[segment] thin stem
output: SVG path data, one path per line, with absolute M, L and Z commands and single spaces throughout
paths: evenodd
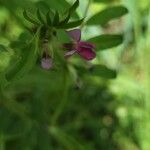
M 0 150 L 5 150 L 5 142 L 3 134 L 0 134 Z
M 63 97 L 61 102 L 58 106 L 56 110 L 56 111 L 52 117 L 52 121 L 51 119 L 52 125 L 56 124 L 57 121 L 64 109 L 67 103 L 67 98 L 68 100 L 67 96 L 68 98 L 68 86 L 69 88 L 68 83 L 68 79 L 67 74 L 68 73 L 64 72 L 64 76 L 63 83 L 64 87 L 63 85 L 64 89 L 63 87 Z
M 92 2 L 92 0 L 88 0 L 88 2 L 83 16 L 85 19 L 88 14 L 89 9 Z M 80 28 L 82 29 L 84 27 L 85 23 L 86 22 L 83 22 Z

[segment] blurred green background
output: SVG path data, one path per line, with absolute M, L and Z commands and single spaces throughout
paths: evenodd
M 88 74 L 80 77 L 76 77 L 72 69 L 72 77 L 64 77 L 64 71 L 46 71 L 42 69 L 38 65 L 22 78 L 11 83 L 5 90 L 7 101 L 2 95 L 0 98 L 0 150 L 91 150 L 149 150 L 150 148 L 150 89 L 150 0 L 95 0 L 91 1 L 90 6 L 87 13 L 88 0 L 80 0 L 80 5 L 75 16 L 82 18 L 86 13 L 87 19 L 94 14 L 107 7 L 122 4 L 127 7 L 129 11 L 128 15 L 110 22 L 104 26 L 85 26 L 82 30 L 82 38 L 86 40 L 90 37 L 105 33 L 124 33 L 124 41 L 122 45 L 108 50 L 97 53 L 97 59 L 92 62 L 96 64 L 104 64 L 110 68 L 117 70 L 118 74 L 116 79 L 110 80 L 100 77 L 92 77 Z M 24 25 L 29 23 L 23 18 L 22 11 L 26 8 L 31 10 L 38 7 L 44 11 L 47 7 L 63 11 L 64 7 L 68 7 L 73 0 L 66 1 L 62 0 L 0 0 L 0 44 L 5 45 L 8 50 L 3 52 L 3 46 L 0 46 L 0 72 L 2 76 L 5 69 L 9 64 L 12 57 L 19 59 L 17 55 L 22 47 L 29 37 Z M 83 60 L 76 59 L 77 66 Z M 73 80 L 78 78 L 77 83 Z M 6 82 L 1 79 L 0 83 Z

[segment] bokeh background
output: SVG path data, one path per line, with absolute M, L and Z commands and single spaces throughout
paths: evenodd
M 94 14 L 107 7 L 121 4 L 127 7 L 129 11 L 127 15 L 121 18 L 113 20 L 104 26 L 86 26 L 82 28 L 82 38 L 86 40 L 90 37 L 105 33 L 123 33 L 124 37 L 124 43 L 117 47 L 96 53 L 98 58 L 91 63 L 107 65 L 109 68 L 116 69 L 118 73 L 116 79 L 110 80 L 100 77 L 91 77 L 89 73 L 79 77 L 77 82 L 74 81 L 74 73 L 72 73 L 72 78 L 64 79 L 64 72 L 59 67 L 59 71 L 46 71 L 40 68 L 38 63 L 29 73 L 22 78 L 10 84 L 5 90 L 6 95 L 11 99 L 8 101 L 1 96 L 0 101 L 0 150 L 86 150 L 149 150 L 150 148 L 150 73 L 150 0 L 93 0 L 87 12 L 88 0 L 80 0 L 80 5 L 75 16 L 81 18 L 86 14 L 87 19 Z M 24 25 L 29 23 L 23 17 L 22 12 L 24 8 L 33 9 L 38 7 L 44 11 L 47 7 L 61 11 L 70 4 L 74 2 L 73 0 L 63 1 L 65 0 L 44 0 L 40 1 L 36 0 L 0 0 L 0 44 L 5 45 L 10 51 L 3 51 L 4 47 L 0 45 L 0 70 L 1 74 L 9 64 L 12 57 L 18 57 L 15 53 L 19 54 L 19 51 L 30 36 Z M 81 63 L 80 59 L 75 60 L 77 65 Z

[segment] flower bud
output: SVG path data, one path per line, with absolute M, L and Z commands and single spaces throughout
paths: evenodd
M 53 66 L 53 62 L 52 58 L 48 57 L 49 58 L 42 58 L 41 63 L 41 67 L 46 70 L 50 70 Z

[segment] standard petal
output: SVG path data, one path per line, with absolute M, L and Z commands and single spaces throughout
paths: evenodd
M 81 39 L 81 30 L 79 29 L 75 29 L 73 30 L 67 31 L 68 34 L 71 38 L 77 42 L 79 42 Z
M 95 58 L 96 56 L 95 50 L 94 52 L 91 48 L 87 48 L 81 47 L 81 48 L 77 50 L 78 54 L 83 58 L 86 60 L 91 60 Z
M 41 63 L 41 67 L 44 69 L 49 70 L 53 67 L 53 63 L 51 58 L 42 58 Z
M 95 45 L 91 43 L 82 41 L 81 41 L 77 44 L 81 47 L 88 48 L 95 49 Z
M 66 52 L 64 56 L 66 57 L 64 58 L 69 58 L 71 56 L 75 53 L 76 53 L 76 50 L 71 50 L 67 52 Z

